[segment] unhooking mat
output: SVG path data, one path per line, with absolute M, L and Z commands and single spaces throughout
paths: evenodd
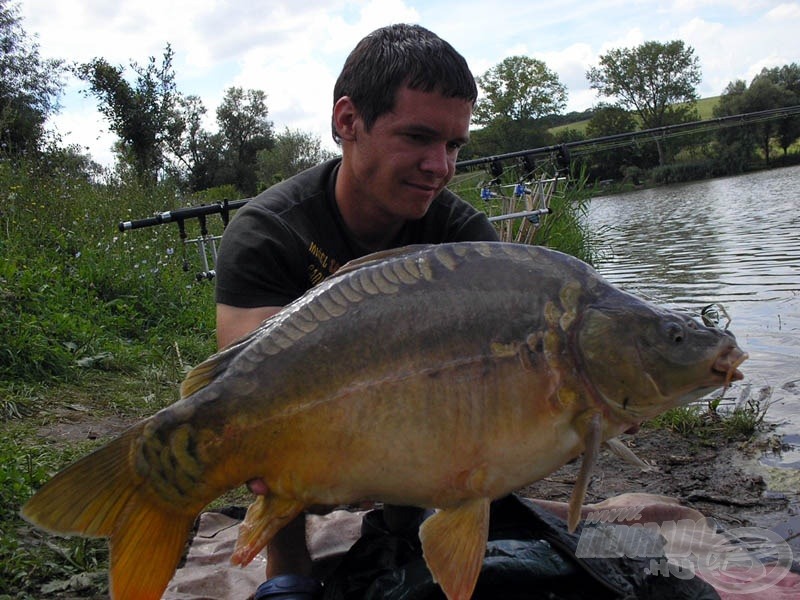
M 510 496 L 492 504 L 489 544 L 474 596 L 476 600 L 498 599 L 567 600 L 588 598 L 605 599 L 787 600 L 800 598 L 800 569 L 774 538 L 765 551 L 763 539 L 756 552 L 742 553 L 736 544 L 695 511 L 673 503 L 664 504 L 663 497 L 636 494 L 633 504 L 622 502 L 629 522 L 621 523 L 620 512 L 598 510 L 571 535 L 562 520 L 528 500 Z M 385 526 L 381 509 L 367 512 L 336 511 L 326 516 L 309 516 L 308 537 L 317 576 L 324 581 L 324 600 L 444 600 L 425 565 L 416 535 L 390 533 Z M 246 600 L 264 578 L 265 559 L 261 554 L 245 569 L 229 565 L 241 514 L 230 516 L 204 512 L 185 562 L 168 587 L 163 600 Z M 650 514 L 658 514 L 658 522 L 647 527 Z M 640 514 L 634 516 L 630 506 L 640 506 Z

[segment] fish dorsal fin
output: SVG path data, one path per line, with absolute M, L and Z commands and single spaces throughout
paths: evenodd
M 375 252 L 349 261 L 334 273 L 331 277 L 337 277 L 351 272 L 373 263 L 384 261 L 389 259 L 419 251 L 430 246 L 430 244 L 415 244 Z
M 440 586 L 449 600 L 465 600 L 471 597 L 480 572 L 487 545 L 489 522 L 489 500 L 485 498 L 478 498 L 469 500 L 455 507 L 440 510 L 424 521 L 420 528 L 419 535 L 422 546 L 424 559 L 434 579 Z
M 183 399 L 193 394 L 207 385 L 213 380 L 215 374 L 220 371 L 220 354 L 215 354 L 193 368 L 187 375 L 180 386 L 180 398 Z
M 244 348 L 248 346 L 254 337 L 258 336 L 275 315 L 262 322 L 258 328 L 236 340 L 195 367 L 189 372 L 180 387 L 180 395 L 181 399 L 188 397 L 208 385 L 218 374 L 227 369 L 229 364 Z
M 577 424 L 579 428 L 585 430 L 583 437 L 585 447 L 580 469 L 569 501 L 567 522 L 569 531 L 574 532 L 581 517 L 581 512 L 593 468 L 597 461 L 602 441 L 603 418 L 599 412 L 592 412 L 581 416 L 582 423 Z

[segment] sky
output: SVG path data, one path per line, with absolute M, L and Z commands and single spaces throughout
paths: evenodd
M 160 64 L 167 44 L 172 45 L 177 88 L 182 94 L 199 96 L 208 111 L 207 130 L 216 131 L 214 114 L 226 90 L 232 86 L 265 91 L 270 118 L 277 133 L 287 128 L 317 135 L 326 149 L 335 150 L 329 127 L 333 85 L 350 50 L 362 37 L 377 28 L 397 22 L 418 23 L 437 33 L 462 53 L 477 77 L 509 56 L 524 55 L 543 61 L 568 89 L 566 112 L 587 110 L 600 100 L 584 76 L 603 54 L 614 48 L 632 48 L 645 42 L 681 40 L 695 50 L 703 78 L 697 90 L 701 98 L 720 95 L 729 82 L 739 79 L 749 82 L 762 69 L 800 61 L 800 1 L 732 0 L 613 0 L 609 1 L 559 0 L 187 0 L 20 0 L 22 27 L 38 43 L 41 57 L 81 63 L 100 56 L 113 65 L 146 64 L 151 56 Z M 70 77 L 61 100 L 62 108 L 49 124 L 65 143 L 81 145 L 100 164 L 111 165 L 114 138 L 97 108 L 96 99 L 85 96 L 86 84 Z

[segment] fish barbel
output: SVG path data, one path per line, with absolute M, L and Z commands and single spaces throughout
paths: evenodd
M 467 600 L 474 589 L 486 547 L 490 502 L 540 479 L 583 452 L 583 465 L 570 502 L 569 527 L 575 530 L 593 462 L 602 442 L 670 408 L 689 402 L 742 376 L 737 367 L 747 357 L 730 333 L 706 326 L 687 315 L 653 305 L 611 286 L 586 264 L 570 256 L 540 247 L 503 243 L 469 242 L 413 247 L 373 255 L 349 265 L 268 320 L 253 332 L 196 367 L 181 385 L 182 399 L 139 423 L 114 440 L 54 476 L 22 508 L 23 517 L 50 532 L 110 537 L 110 590 L 115 600 L 153 600 L 160 598 L 176 568 L 195 517 L 213 498 L 252 479 L 261 478 L 269 490 L 249 507 L 232 561 L 247 564 L 284 525 L 310 505 L 336 505 L 370 500 L 438 509 L 419 529 L 426 564 L 450 600 Z

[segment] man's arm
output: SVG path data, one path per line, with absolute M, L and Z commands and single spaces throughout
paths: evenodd
M 311 577 L 312 560 L 307 547 L 305 532 L 306 528 L 305 514 L 296 517 L 286 526 L 276 533 L 268 546 L 269 561 L 267 562 L 265 575 L 268 580 L 274 577 L 291 573 Z M 222 349 L 239 338 L 255 330 L 264 320 L 280 311 L 282 307 L 271 306 L 251 308 L 244 308 L 218 303 L 216 305 L 217 341 L 218 349 Z M 257 478 L 247 482 L 250 490 L 253 494 L 266 495 L 269 489 L 263 479 Z
M 271 306 L 251 308 L 244 308 L 218 303 L 216 303 L 216 325 L 217 345 L 218 349 L 222 349 L 234 341 L 258 328 L 264 320 L 280 311 L 282 307 Z

